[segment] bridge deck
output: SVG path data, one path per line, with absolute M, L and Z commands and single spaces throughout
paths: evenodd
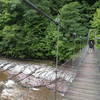
M 85 58 L 85 59 L 81 65 L 78 69 L 77 77 L 76 78 L 72 84 L 71 85 L 68 92 L 65 96 L 65 99 L 63 100 L 100 100 L 100 70 L 98 60 L 99 60 L 98 56 L 100 56 L 100 52 L 96 52 L 94 53 L 88 54 Z

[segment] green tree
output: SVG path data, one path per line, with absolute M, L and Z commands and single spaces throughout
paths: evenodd
M 97 9 L 93 17 L 93 20 L 91 22 L 92 27 L 96 29 L 99 34 L 100 32 L 100 8 L 97 8 Z
M 82 25 L 83 19 L 81 16 L 80 9 L 81 5 L 77 2 L 73 2 L 71 3 L 70 3 L 66 5 L 63 6 L 63 8 L 61 8 L 60 12 L 61 16 L 62 24 L 64 27 L 65 30 L 66 28 L 66 34 L 70 34 L 74 33 L 81 34 L 85 34 L 88 30 L 85 26 L 83 23 Z
M 91 22 L 91 27 L 95 30 L 96 34 L 96 38 L 97 36 L 99 39 L 100 35 L 100 8 L 97 8 L 96 11 L 93 16 L 93 20 Z M 100 49 L 100 40 L 98 39 L 96 40 L 97 44 L 97 48 L 98 46 Z
M 56 56 L 56 48 L 57 34 L 61 35 L 60 36 L 59 45 L 59 59 L 60 61 L 64 61 L 67 59 L 71 59 L 73 54 L 75 54 L 79 49 L 79 44 L 80 40 L 78 36 L 82 35 L 83 36 L 87 34 L 90 24 L 90 19 L 93 17 L 91 16 L 95 11 L 95 10 L 99 5 L 99 1 L 94 4 L 94 2 L 90 3 L 89 5 L 89 1 L 83 0 L 77 0 L 74 2 L 75 0 L 58 0 L 60 1 L 54 0 L 29 0 L 32 1 L 39 8 L 46 12 L 50 16 L 55 19 L 58 17 L 60 17 L 61 22 L 60 22 L 63 27 L 64 28 L 60 28 L 60 32 L 57 31 L 57 26 L 55 25 L 46 18 L 38 13 L 32 9 L 26 4 L 22 1 L 24 0 L 0 0 L 0 53 L 5 56 L 9 57 L 18 58 L 22 58 L 43 59 L 50 59 L 54 60 Z M 73 47 L 73 38 L 74 40 L 72 33 L 76 32 L 78 35 L 76 39 L 77 45 Z M 99 30 L 99 25 L 97 29 Z M 91 11 L 90 7 L 91 8 L 93 9 Z M 92 23 L 94 23 L 94 19 Z M 93 6 L 96 5 L 95 7 Z

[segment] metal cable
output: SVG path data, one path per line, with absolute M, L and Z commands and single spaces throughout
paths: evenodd
M 2 71 L 0 71 L 1 72 L 5 72 L 15 67 L 16 66 L 9 66 L 8 68 Z
M 55 100 L 57 100 L 57 69 L 58 69 L 58 63 L 59 61 L 58 61 L 59 59 L 58 59 L 58 54 L 59 54 L 59 45 L 58 45 L 58 41 L 59 41 L 59 25 L 60 27 L 63 27 L 59 24 L 59 22 L 56 22 L 54 19 L 51 18 L 50 16 L 38 8 L 38 7 L 28 0 L 23 0 L 23 2 L 27 3 L 29 6 L 31 6 L 33 9 L 36 10 L 39 14 L 42 14 L 45 17 L 51 21 L 55 24 L 57 25 L 57 28 L 58 28 L 58 34 L 57 34 L 57 46 L 56 46 L 56 49 L 57 51 L 56 51 L 56 71 L 55 72 L 56 73 L 56 83 L 55 83 Z M 28 75 L 26 78 L 33 74 Z M 22 81 L 24 79 L 20 80 L 17 82 Z M 25 78 L 24 78 L 25 79 Z
M 41 10 L 34 4 L 28 0 L 21 0 L 24 2 L 34 9 L 35 10 L 40 14 L 41 14 L 48 19 L 54 23 L 54 24 L 59 25 L 56 21 L 43 11 Z
M 16 77 L 22 73 L 24 72 L 22 71 L 26 71 L 24 70 L 28 67 L 24 67 L 23 70 L 22 69 L 19 73 L 9 78 L 10 79 L 12 79 Z
M 4 67 L 10 63 L 7 62 L 3 64 L 0 68 L 0 70 L 4 68 Z
M 31 76 L 34 72 L 32 72 L 24 78 L 16 81 L 18 83 L 22 81 Z
M 57 100 L 57 72 L 59 60 L 59 25 L 57 25 L 58 34 L 57 35 L 57 40 L 56 53 L 56 72 L 55 70 L 56 75 L 55 88 L 55 100 Z

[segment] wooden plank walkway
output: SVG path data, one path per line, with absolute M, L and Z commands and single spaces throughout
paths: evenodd
M 94 53 L 88 54 L 85 58 L 85 59 L 81 65 L 78 69 L 77 76 L 73 83 L 71 85 L 67 94 L 65 95 L 64 100 L 100 100 L 100 73 L 98 60 L 99 60 L 96 55 L 100 55 L 100 52 L 96 52 Z

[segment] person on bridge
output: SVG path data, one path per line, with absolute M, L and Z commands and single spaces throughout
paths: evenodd
M 94 48 L 95 43 L 96 42 L 92 39 L 90 39 L 88 43 L 89 45 L 89 51 L 90 53 L 96 50 Z

